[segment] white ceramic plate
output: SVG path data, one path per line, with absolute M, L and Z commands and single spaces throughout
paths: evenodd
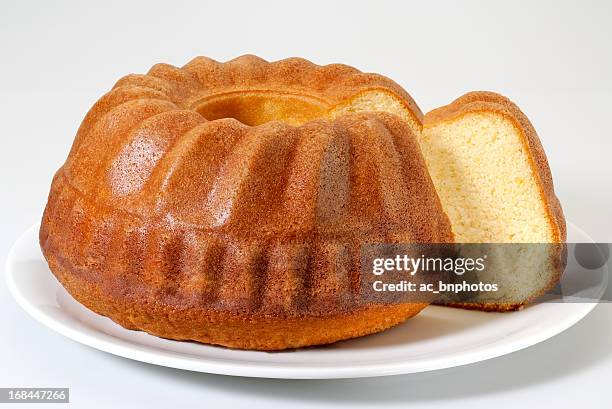
M 513 352 L 545 340 L 572 326 L 591 311 L 597 305 L 593 302 L 573 303 L 544 303 L 531 306 L 519 312 L 502 314 L 480 312 L 433 306 L 428 307 L 416 317 L 403 324 L 382 333 L 329 345 L 285 352 L 270 352 L 241 351 L 189 342 L 180 342 L 162 339 L 137 331 L 126 330 L 108 319 L 91 312 L 73 299 L 56 280 L 49 270 L 38 245 L 38 224 L 25 232 L 14 245 L 7 259 L 7 276 L 8 286 L 14 298 L 28 313 L 43 324 L 73 340 L 100 350 L 127 358 L 164 366 L 211 373 L 242 376 L 280 378 L 336 378 L 367 377 L 421 372 L 473 363 Z M 588 236 L 570 223 L 568 242 L 593 242 Z

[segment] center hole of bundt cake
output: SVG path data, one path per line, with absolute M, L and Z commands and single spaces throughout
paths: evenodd
M 245 91 L 220 94 L 202 99 L 195 104 L 194 109 L 207 119 L 212 120 L 226 118 L 233 118 L 247 125 L 254 126 L 273 121 L 281 121 L 291 125 L 299 125 L 318 118 L 327 116 L 328 106 L 321 100 L 312 96 L 270 91 Z

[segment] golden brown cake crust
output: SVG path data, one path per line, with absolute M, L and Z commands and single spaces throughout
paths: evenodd
M 181 69 L 163 64 L 155 65 L 147 75 L 127 75 L 92 107 L 82 123 L 66 163 L 56 172 L 40 229 L 40 245 L 53 273 L 76 300 L 126 327 L 173 339 L 192 340 L 238 348 L 271 350 L 327 343 L 383 330 L 418 313 L 426 304 L 372 305 L 360 299 L 361 270 L 360 253 L 363 244 L 393 242 L 452 242 L 452 233 L 420 153 L 413 124 L 389 113 L 367 112 L 315 119 L 311 117 L 372 89 L 399 97 L 409 116 L 420 124 L 420 112 L 406 92 L 388 79 L 341 65 L 320 67 L 299 58 L 269 63 L 251 55 L 222 63 L 199 57 Z M 255 123 L 252 127 L 231 118 L 208 120 L 201 114 L 218 115 L 220 109 L 240 109 L 239 115 Z M 277 121 L 267 122 L 270 113 L 300 122 L 297 127 Z M 233 92 L 258 103 L 252 106 L 235 100 Z M 276 98 L 274 104 L 266 104 L 265 98 Z
M 270 351 L 326 344 L 379 332 L 401 323 L 419 313 L 427 304 L 372 305 L 337 313 L 330 316 L 306 316 L 284 317 L 271 314 L 253 314 L 247 315 L 234 312 L 180 305 L 168 306 L 154 300 L 147 300 L 124 291 L 118 291 L 109 283 L 101 283 L 82 275 L 80 271 L 66 265 L 51 251 L 47 251 L 49 265 L 60 282 L 75 299 L 94 312 L 106 316 L 127 329 L 141 330 L 156 336 L 169 339 L 195 341 L 240 349 L 266 350 Z
M 521 141 L 529 157 L 532 173 L 537 181 L 540 192 L 540 198 L 548 212 L 548 219 L 553 238 L 550 243 L 559 243 L 559 246 L 553 246 L 554 250 L 551 259 L 557 273 L 539 295 L 535 293 L 531 299 L 519 304 L 452 303 L 447 305 L 464 308 L 488 311 L 510 311 L 520 309 L 530 301 L 542 295 L 552 288 L 559 280 L 565 268 L 565 264 L 567 248 L 564 244 L 567 238 L 566 223 L 560 203 L 555 193 L 550 168 L 541 142 L 532 124 L 518 106 L 507 98 L 497 93 L 485 91 L 474 91 L 461 96 L 448 105 L 433 110 L 425 114 L 423 128 L 433 127 L 440 123 L 451 121 L 471 113 L 496 113 L 509 119 L 519 131 L 522 138 Z

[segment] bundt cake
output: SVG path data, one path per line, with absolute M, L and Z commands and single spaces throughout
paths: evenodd
M 318 66 L 297 57 L 271 63 L 250 55 L 223 64 L 200 56 L 181 68 L 158 63 L 145 75 L 129 75 L 119 80 L 112 90 L 95 103 L 82 122 L 65 164 L 55 174 L 40 230 L 40 245 L 52 272 L 72 296 L 94 312 L 105 315 L 125 327 L 176 340 L 190 340 L 236 348 L 273 350 L 328 343 L 385 330 L 420 312 L 426 302 L 408 302 L 396 304 L 365 303 L 360 297 L 360 247 L 370 242 L 447 243 L 454 239 L 415 138 L 421 130 L 422 113 L 407 93 L 390 79 L 342 65 Z
M 503 96 L 490 92 L 470 92 L 448 105 L 434 110 L 425 115 L 422 135 L 419 140 L 429 171 L 445 211 L 450 219 L 455 239 L 458 243 L 510 243 L 515 245 L 486 245 L 487 250 L 498 253 L 492 258 L 491 275 L 503 290 L 495 294 L 484 294 L 469 301 L 455 304 L 462 307 L 501 311 L 516 309 L 550 289 L 558 280 L 565 267 L 565 252 L 566 228 L 561 206 L 554 192 L 551 174 L 541 143 L 531 123 L 516 105 Z

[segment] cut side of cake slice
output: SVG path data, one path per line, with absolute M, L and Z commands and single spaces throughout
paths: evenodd
M 486 243 L 487 250 L 504 254 L 493 257 L 492 276 L 498 283 L 501 291 L 494 295 L 478 295 L 460 302 L 450 302 L 454 306 L 495 311 L 504 311 L 518 309 L 554 286 L 565 267 L 565 252 L 566 228 L 561 206 L 554 192 L 551 174 L 543 148 L 534 128 L 518 107 L 507 98 L 493 92 L 470 92 L 446 106 L 434 110 L 425 115 L 420 144 L 430 173 L 444 209 L 450 220 L 457 243 Z M 514 243 L 511 247 L 496 243 Z

